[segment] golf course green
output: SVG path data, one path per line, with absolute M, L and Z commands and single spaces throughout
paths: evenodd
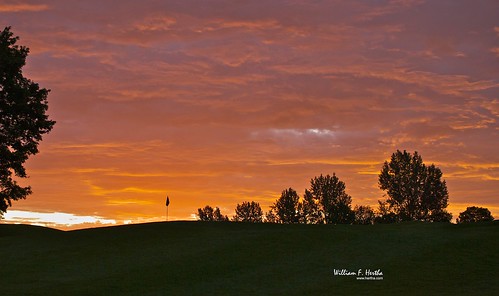
M 367 225 L 294 225 L 223 222 L 159 222 L 154 223 L 107 227 L 72 231 L 63 231 L 33 226 L 0 224 L 0 252 L 1 256 L 0 281 L 0 295 L 12 295 L 499 295 L 499 222 L 454 225 L 449 223 L 411 223 Z

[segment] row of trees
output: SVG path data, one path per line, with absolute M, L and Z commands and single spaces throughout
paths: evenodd
M 390 161 L 384 163 L 378 178 L 380 189 L 386 191 L 387 199 L 383 201 L 378 201 L 378 209 L 374 210 L 371 206 L 351 206 L 352 198 L 346 192 L 346 185 L 335 174 L 316 177 L 310 180 L 310 188 L 306 189 L 302 198 L 298 194 L 292 187 L 282 191 L 281 195 L 270 208 L 268 212 L 264 214 L 259 204 L 255 202 L 244 202 L 236 207 L 232 221 L 283 223 L 326 224 L 360 224 L 391 223 L 403 221 L 449 222 L 453 215 L 445 210 L 448 205 L 448 190 L 440 169 L 434 165 L 426 166 L 423 162 L 422 158 L 417 152 L 413 154 L 397 150 L 392 156 Z M 488 220 L 494 220 L 488 210 L 483 208 L 471 207 L 459 215 L 458 223 Z M 199 219 L 203 221 L 229 221 L 228 217 L 221 214 L 219 209 L 208 206 L 198 209 Z
M 232 221 L 239 222 L 251 222 L 255 223 L 262 222 L 272 222 L 268 220 L 268 213 L 264 218 L 264 214 L 258 202 L 250 201 L 252 202 L 245 202 L 237 205 L 235 211 L 235 215 L 232 219 Z M 229 221 L 228 216 L 222 215 L 219 208 L 214 208 L 208 205 L 203 208 L 198 208 L 198 219 L 201 221 Z
M 283 207 L 286 202 L 289 202 L 289 189 L 283 191 L 280 198 L 274 204 L 268 212 L 264 214 L 258 202 L 244 202 L 236 206 L 236 214 L 231 221 L 244 222 L 251 222 L 256 223 L 260 222 L 275 223 L 324 223 L 319 220 L 311 221 L 306 219 L 303 212 L 300 213 L 300 202 L 296 203 L 292 202 Z M 376 223 L 392 223 L 398 221 L 392 217 L 388 220 L 381 210 L 376 211 L 369 206 L 356 206 L 353 210 L 350 218 L 352 224 L 357 224 L 368 225 Z M 456 220 L 457 223 L 467 223 L 489 221 L 495 220 L 487 208 L 472 206 L 463 211 Z M 208 205 L 203 208 L 198 208 L 198 217 L 200 221 L 229 221 L 228 215 L 222 215 L 219 208 L 213 208 Z M 285 208 L 291 209 L 288 212 Z

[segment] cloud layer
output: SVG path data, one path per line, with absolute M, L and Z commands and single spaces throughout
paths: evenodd
M 237 3 L 230 1 L 93 1 L 47 1 L 30 4 L 0 1 L 0 16 L 31 50 L 24 74 L 52 91 L 49 98 L 51 116 L 59 123 L 42 144 L 41 153 L 27 163 L 34 195 L 13 208 L 34 211 L 59 211 L 81 215 L 98 216 L 116 220 L 164 218 L 164 197 L 171 196 L 171 212 L 177 219 L 188 219 L 197 208 L 209 204 L 230 214 L 236 204 L 246 200 L 256 200 L 266 207 L 277 198 L 282 190 L 291 186 L 301 193 L 313 176 L 335 172 L 345 182 L 355 204 L 373 204 L 384 195 L 377 187 L 377 175 L 383 162 L 397 149 L 421 152 L 425 162 L 434 163 L 442 169 L 450 191 L 450 210 L 456 215 L 469 204 L 486 206 L 499 217 L 497 197 L 499 176 L 498 137 L 499 44 L 498 1 L 252 1 Z

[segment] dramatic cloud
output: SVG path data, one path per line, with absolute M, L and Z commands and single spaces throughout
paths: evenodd
M 0 16 L 5 26 L 9 26 L 31 50 L 25 72 L 28 77 L 52 90 L 49 97 L 50 114 L 58 123 L 41 145 L 41 153 L 27 163 L 34 195 L 14 205 L 13 209 L 37 212 L 62 212 L 121 221 L 146 221 L 164 219 L 164 201 L 167 193 L 171 199 L 170 214 L 173 219 L 190 219 L 197 208 L 209 204 L 230 215 L 236 204 L 246 200 L 257 200 L 265 207 L 271 204 L 284 188 L 292 187 L 302 193 L 313 176 L 335 172 L 346 184 L 355 204 L 374 204 L 384 196 L 377 186 L 377 175 L 384 161 L 398 149 L 420 152 L 426 162 L 434 163 L 442 169 L 450 191 L 450 209 L 455 216 L 469 205 L 487 206 L 498 217 L 499 159 L 496 151 L 498 146 L 499 82 L 498 44 L 499 28 L 498 1 L 257 1 L 238 3 L 231 1 L 74 1 L 48 0 L 34 4 L 0 1 Z

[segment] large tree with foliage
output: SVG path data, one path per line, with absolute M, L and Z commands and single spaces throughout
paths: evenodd
M 379 175 L 379 187 L 387 192 L 388 198 L 386 201 L 391 209 L 397 216 L 399 220 L 406 221 L 416 220 L 425 221 L 450 221 L 452 215 L 445 210 L 448 204 L 448 193 L 445 180 L 441 180 L 442 174 L 440 169 L 433 164 L 426 166 L 423 162 L 422 157 L 416 152 L 412 154 L 404 150 L 403 152 L 397 150 L 397 152 L 392 154 L 390 162 L 385 162 Z
M 300 222 L 300 211 L 301 205 L 299 201 L 299 197 L 296 191 L 291 188 L 283 190 L 280 197 L 276 200 L 275 204 L 271 206 L 272 209 L 275 213 L 277 222 L 282 223 L 296 223 Z
M 46 113 L 48 108 L 47 98 L 49 90 L 40 88 L 38 84 L 23 76 L 22 68 L 25 64 L 29 49 L 17 44 L 19 37 L 14 37 L 9 26 L 0 33 L 0 214 L 4 213 L 13 201 L 26 198 L 32 192 L 30 186 L 24 187 L 19 185 L 14 177 L 26 178 L 27 174 L 24 165 L 29 156 L 38 153 L 38 145 L 44 134 L 50 132 L 55 122 L 49 119 Z
M 468 207 L 465 211 L 460 213 L 459 216 L 456 221 L 458 223 L 469 223 L 478 222 L 493 221 L 494 219 L 490 212 L 487 208 L 472 206 L 473 207 Z
M 351 206 L 351 198 L 345 191 L 346 187 L 344 182 L 342 181 L 333 173 L 332 177 L 329 175 L 323 176 L 322 174 L 318 177 L 311 179 L 311 184 L 307 194 L 315 201 L 316 201 L 323 219 L 326 224 L 349 224 L 353 222 L 354 216 Z
M 263 222 L 263 212 L 258 202 L 250 201 L 252 202 L 244 202 L 241 204 L 237 204 L 235 211 L 235 216 L 233 217 L 233 221 L 238 222 L 252 222 L 254 223 L 259 222 Z

